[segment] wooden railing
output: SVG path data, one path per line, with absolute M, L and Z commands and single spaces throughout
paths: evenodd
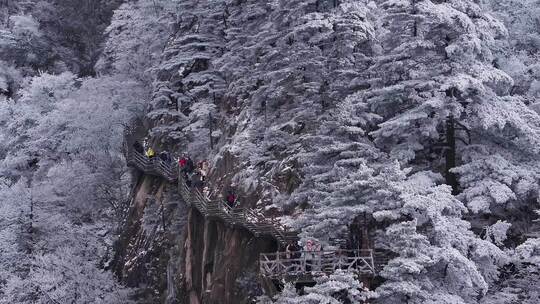
M 199 191 L 197 188 L 188 186 L 183 174 L 180 173 L 176 163 L 167 163 L 157 157 L 149 158 L 138 152 L 128 148 L 127 157 L 128 165 L 132 165 L 147 174 L 161 177 L 166 179 L 171 182 L 178 182 L 178 191 L 187 204 L 196 208 L 200 213 L 206 217 L 212 217 L 219 218 L 229 225 L 237 225 L 245 228 L 256 236 L 266 235 L 275 239 L 283 245 L 290 241 L 297 239 L 297 234 L 293 231 L 289 230 L 277 220 L 268 218 L 261 213 L 249 208 L 233 208 L 229 206 L 222 200 L 212 200 Z
M 269 253 L 260 254 L 259 264 L 260 268 L 260 273 L 263 277 L 271 279 L 286 279 L 311 278 L 315 276 L 334 273 L 338 269 L 349 272 L 353 272 L 363 276 L 374 276 L 376 272 L 372 250 L 324 250 L 322 251 L 300 251 Z
M 140 170 L 147 174 L 161 177 L 166 179 L 171 182 L 176 180 L 178 175 L 172 163 L 168 163 L 164 161 L 158 157 L 149 158 L 140 153 L 133 150 L 128 150 L 127 157 L 127 161 L 128 165 L 132 165 L 136 167 Z
M 147 174 L 161 177 L 171 182 L 177 183 L 179 193 L 185 202 L 199 211 L 203 216 L 218 218 L 230 225 L 242 226 L 256 236 L 266 235 L 273 238 L 283 245 L 298 239 L 297 233 L 290 230 L 276 219 L 267 217 L 263 214 L 253 209 L 245 208 L 231 207 L 222 200 L 209 198 L 195 187 L 189 187 L 175 162 L 167 163 L 157 157 L 149 158 L 140 153 L 128 148 L 127 153 L 127 163 Z M 321 251 L 282 252 L 261 254 L 259 261 L 261 276 L 268 279 L 289 279 L 294 280 L 300 278 L 312 280 L 313 276 L 332 273 L 337 270 L 351 271 L 363 276 L 375 276 L 377 268 L 381 268 L 382 264 L 386 264 L 386 256 L 378 256 L 375 260 L 373 250 L 327 250 Z
M 194 207 L 202 214 L 206 217 L 214 217 L 219 218 L 229 225 L 237 225 L 245 228 L 256 236 L 267 235 L 274 238 L 283 245 L 297 238 L 296 233 L 287 229 L 287 228 L 274 220 L 269 219 L 255 210 L 247 208 L 231 207 L 222 200 L 212 200 L 201 193 L 198 189 L 188 187 L 182 174 L 178 174 L 178 185 L 179 191 L 184 200 L 190 205 Z

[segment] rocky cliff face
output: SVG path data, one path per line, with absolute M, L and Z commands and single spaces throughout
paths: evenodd
M 133 287 L 139 287 L 141 293 L 140 298 L 147 299 L 141 303 L 179 303 L 182 295 L 178 292 L 182 286 L 182 257 L 185 226 L 187 221 L 187 209 L 176 193 L 175 186 L 156 177 L 146 176 L 134 171 L 138 175 L 132 194 L 132 203 L 120 233 L 120 237 L 116 244 L 113 270 L 124 282 Z
M 295 206 L 302 206 L 306 198 L 291 199 L 291 193 L 302 187 L 303 176 L 312 169 L 314 143 L 327 142 L 337 128 L 333 123 L 337 118 L 331 110 L 350 93 L 364 86 L 361 76 L 367 64 L 366 54 L 370 54 L 370 26 L 365 23 L 365 12 L 355 7 L 339 7 L 329 2 L 280 1 L 273 3 L 253 0 L 241 1 L 218 1 L 180 2 L 180 17 L 176 25 L 177 30 L 164 49 L 163 59 L 158 67 L 153 96 L 147 112 L 148 133 L 153 142 L 174 152 L 188 152 L 195 160 L 208 159 L 211 167 L 209 182 L 212 194 L 218 197 L 223 190 L 233 185 L 243 207 L 255 208 L 269 216 L 295 213 Z M 171 262 L 153 260 L 151 252 L 177 259 L 174 263 L 178 274 L 174 285 L 178 290 L 177 299 L 191 304 L 206 303 L 246 303 L 259 292 L 256 282 L 258 253 L 276 250 L 273 240 L 255 238 L 241 228 L 224 226 L 221 222 L 204 218 L 194 210 L 187 210 L 183 202 L 162 200 L 163 195 L 174 188 L 142 176 L 135 191 L 132 213 L 124 231 L 117 261 L 118 273 L 134 284 L 149 281 L 156 294 L 165 290 L 166 265 Z M 165 223 L 185 217 L 182 228 L 175 232 L 158 229 L 154 235 L 146 233 L 142 227 L 148 208 L 157 208 L 154 203 L 174 206 L 165 213 Z M 157 277 L 150 280 L 147 267 L 156 268 Z
M 187 303 L 192 304 L 213 303 L 220 304 L 233 303 L 237 304 L 248 303 L 256 296 L 263 294 L 257 278 L 259 253 L 277 250 L 275 240 L 255 237 L 243 228 L 227 225 L 218 219 L 206 218 L 195 209 L 189 208 L 177 193 L 176 185 L 168 183 L 160 178 L 143 175 L 135 170 L 137 176 L 132 196 L 132 204 L 116 247 L 116 254 L 113 267 L 117 275 L 129 285 L 141 288 L 141 297 L 145 298 L 147 303 Z
M 240 228 L 227 226 L 219 221 L 204 218 L 193 209 L 189 213 L 187 231 L 187 237 L 185 243 L 185 285 L 190 304 L 209 303 L 250 303 L 251 298 L 262 293 L 257 281 L 257 264 L 259 253 L 275 250 L 272 240 L 256 238 L 248 232 Z

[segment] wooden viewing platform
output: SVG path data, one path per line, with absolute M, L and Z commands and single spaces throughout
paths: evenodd
M 331 274 L 340 269 L 347 272 L 352 272 L 362 276 L 375 276 L 376 272 L 372 250 L 324 250 L 320 251 L 305 251 L 289 252 L 267 253 L 260 254 L 260 275 L 266 279 L 285 279 L 286 281 L 303 282 L 308 282 L 313 281 L 312 277 L 315 276 Z

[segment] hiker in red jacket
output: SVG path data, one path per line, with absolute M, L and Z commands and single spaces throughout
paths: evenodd
M 227 203 L 230 208 L 234 208 L 236 203 L 236 195 L 231 191 L 233 190 L 229 190 L 227 195 L 226 198 Z
M 237 195 L 236 194 L 236 185 L 235 183 L 231 183 L 230 186 L 229 186 L 224 189 L 223 188 L 224 193 L 223 197 L 225 198 L 225 201 L 227 205 L 231 208 L 235 208 L 238 203 L 237 199 L 238 199 Z
M 179 167 L 182 169 L 184 168 L 187 163 L 187 159 L 186 154 L 182 154 L 184 155 L 178 160 Z

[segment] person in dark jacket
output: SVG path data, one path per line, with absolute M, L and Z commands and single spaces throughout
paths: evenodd
M 236 204 L 236 200 L 237 200 L 236 196 L 232 190 L 229 190 L 226 197 L 226 201 L 227 203 L 230 208 L 234 208 Z
M 133 145 L 133 149 L 137 152 L 141 154 L 143 154 L 144 153 L 144 149 L 142 145 L 137 141 L 135 141 Z
M 294 259 L 300 259 L 301 257 L 301 249 L 302 249 L 300 245 L 295 241 L 290 245 L 290 250 L 292 253 L 291 257 Z
M 193 183 L 193 186 L 199 190 L 200 191 L 204 190 L 203 189 L 204 184 L 202 178 L 202 177 L 199 171 L 195 171 L 191 178 Z
M 168 163 L 170 162 L 170 157 L 168 152 L 164 151 L 159 154 L 159 157 L 163 162 Z
M 292 259 L 294 260 L 290 263 L 293 264 L 298 264 L 300 263 L 299 259 L 301 258 L 301 248 L 296 241 L 290 241 L 286 247 L 287 257 L 288 259 Z
M 192 173 L 193 172 L 195 168 L 193 160 L 188 156 L 187 159 L 185 169 L 188 174 Z

